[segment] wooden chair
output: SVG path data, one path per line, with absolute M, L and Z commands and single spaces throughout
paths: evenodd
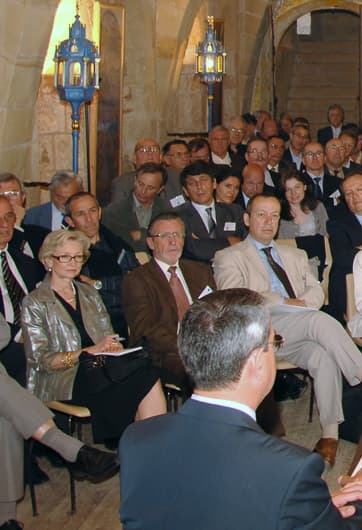
M 91 413 L 87 407 L 79 406 L 58 401 L 51 401 L 44 403 L 48 408 L 54 412 L 64 414 L 67 418 L 68 434 L 72 436 L 76 432 L 78 439 L 82 440 L 82 426 L 85 422 L 89 422 L 91 418 Z M 28 442 L 26 458 L 26 462 L 29 485 L 32 506 L 33 516 L 38 515 L 37 504 L 34 485 L 32 480 L 31 467 L 31 460 L 33 445 L 33 439 Z M 75 482 L 73 474 L 69 467 L 70 489 L 71 515 L 76 514 L 76 499 Z
M 142 265 L 150 261 L 150 256 L 147 252 L 143 251 L 137 251 L 139 252 L 135 252 L 135 255 L 140 264 Z
M 355 307 L 354 287 L 353 274 L 351 273 L 346 275 L 346 313 L 345 317 L 347 322 L 352 319 L 352 318 L 357 312 L 356 305 Z M 362 347 L 362 337 L 358 338 L 353 336 L 352 339 L 356 345 Z M 350 333 L 347 325 L 346 331 Z

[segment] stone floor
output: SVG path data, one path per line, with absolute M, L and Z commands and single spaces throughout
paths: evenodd
M 77 482 L 76 487 L 78 507 L 76 515 L 70 516 L 68 475 L 66 469 L 58 469 L 51 467 L 45 459 L 40 459 L 41 467 L 49 473 L 50 481 L 36 488 L 39 516 L 35 517 L 32 516 L 30 499 L 28 489 L 24 498 L 18 505 L 18 519 L 24 522 L 25 530 L 80 530 L 121 530 L 118 516 L 119 502 L 119 481 L 117 475 L 103 484 L 94 485 L 87 482 Z M 308 423 L 309 389 L 300 400 L 282 403 L 282 414 L 287 434 L 286 439 L 312 449 L 320 436 L 320 429 L 316 409 L 312 423 Z M 354 444 L 341 440 L 338 451 L 337 462 L 333 470 L 326 471 L 324 477 L 332 491 L 337 488 L 337 477 L 348 469 L 355 450 Z M 85 434 L 90 437 L 90 432 Z

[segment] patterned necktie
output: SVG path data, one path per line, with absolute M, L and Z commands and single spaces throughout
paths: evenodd
M 209 207 L 205 209 L 207 216 L 207 223 L 209 235 L 210 238 L 215 238 L 216 224 L 212 216 L 212 207 Z
M 13 324 L 16 326 L 20 326 L 21 320 L 21 303 L 25 295 L 25 293 L 12 272 L 9 266 L 6 253 L 3 250 L 0 254 L 1 258 L 1 266 L 4 280 L 9 296 L 13 308 L 14 316 L 14 320 Z
M 172 291 L 176 302 L 178 313 L 178 320 L 181 321 L 190 304 L 183 286 L 181 281 L 176 273 L 177 267 L 175 266 L 169 266 L 168 271 L 171 275 L 169 282 Z
M 64 212 L 62 215 L 62 220 L 60 228 L 63 229 L 67 229 L 69 228 L 65 218 L 66 216 L 66 215 Z
M 290 298 L 296 298 L 295 293 L 287 275 L 285 271 L 273 258 L 271 253 L 272 247 L 266 247 L 261 249 L 265 254 L 267 258 L 268 262 L 278 278 L 286 290 Z
M 323 193 L 320 185 L 321 179 L 321 177 L 316 177 L 313 179 L 314 183 L 314 194 L 317 199 L 321 200 L 323 197 Z

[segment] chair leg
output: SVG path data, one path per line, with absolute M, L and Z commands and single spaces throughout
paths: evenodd
M 30 439 L 25 442 L 25 467 L 28 483 L 30 494 L 31 499 L 32 509 L 33 516 L 38 516 L 37 502 L 36 499 L 35 489 L 33 481 L 31 463 L 32 461 L 34 440 Z
M 310 387 L 311 385 L 310 391 L 310 395 L 309 412 L 309 416 L 308 420 L 310 424 L 311 423 L 313 418 L 313 409 L 315 396 L 314 387 L 314 381 L 312 377 L 310 377 Z
M 73 474 L 70 468 L 68 468 L 69 473 L 70 487 L 70 492 L 71 510 L 70 512 L 73 516 L 76 512 L 76 497 L 75 482 Z M 74 422 L 74 418 L 70 415 L 68 418 L 68 433 L 71 437 L 73 435 L 75 428 Z

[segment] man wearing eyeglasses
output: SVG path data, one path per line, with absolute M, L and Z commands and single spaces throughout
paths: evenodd
M 133 160 L 133 164 L 135 169 L 112 179 L 111 186 L 111 202 L 115 202 L 122 199 L 126 198 L 129 193 L 133 189 L 136 172 L 144 163 L 150 163 L 161 164 L 161 154 L 160 147 L 157 141 L 151 138 L 142 138 L 137 141 L 134 149 Z
M 245 138 L 247 133 L 246 124 L 243 118 L 239 117 L 235 117 L 230 120 L 228 127 L 230 135 L 230 144 L 228 150 L 230 155 L 234 154 L 238 156 L 243 164 L 245 163 L 245 157 L 246 147 L 244 143 Z
M 103 222 L 112 232 L 127 242 L 134 251 L 148 251 L 146 240 L 147 229 L 151 218 L 167 208 L 163 201 L 159 196 L 167 181 L 167 175 L 164 167 L 160 164 L 146 163 L 141 166 L 137 171 L 134 183 L 133 191 L 128 194 L 126 198 L 109 204 L 103 211 Z
M 323 462 L 319 456 L 297 446 L 267 435 L 256 423 L 256 409 L 271 389 L 275 378 L 275 352 L 280 342 L 275 335 L 263 297 L 248 289 L 229 289 L 213 293 L 195 303 L 187 312 L 181 325 L 178 343 L 181 356 L 187 372 L 195 382 L 194 394 L 176 413 L 156 417 L 143 422 L 136 422 L 125 431 L 120 443 L 121 475 L 121 517 L 124 530 L 137 528 L 145 530 L 165 529 L 230 530 L 242 529 L 253 530 L 269 529 L 288 530 L 350 530 L 361 528 L 360 511 L 356 512 L 355 501 L 362 499 L 361 480 L 331 495 L 326 484 L 322 479 Z
M 229 149 L 230 145 L 230 133 L 228 129 L 222 125 L 215 125 L 209 132 L 208 138 L 211 150 L 212 163 L 218 165 L 229 165 L 233 170 L 235 175 L 241 175 L 241 170 L 245 162 L 238 154 Z
M 13 209 L 8 199 L 0 196 L 0 308 L 0 312 L 10 326 L 11 334 L 11 340 L 9 344 L 0 354 L 0 360 L 6 368 L 9 374 L 24 387 L 26 382 L 26 365 L 24 349 L 21 343 L 21 333 L 20 329 L 21 319 L 21 304 L 23 297 L 35 288 L 36 284 L 40 279 L 35 261 L 20 250 L 17 246 L 11 244 L 14 234 L 14 229 L 16 217 Z
M 325 149 L 325 162 L 328 172 L 332 175 L 341 179 L 345 178 L 345 173 L 343 167 L 344 162 L 346 154 L 346 149 L 342 142 L 339 138 L 329 140 L 326 144 Z
M 249 201 L 247 211 L 244 215 L 244 221 L 249 229 L 249 236 L 240 243 L 216 253 L 214 263 L 214 270 L 217 287 L 223 289 L 238 287 L 246 287 L 261 293 L 265 298 L 270 308 L 273 327 L 285 337 L 285 344 L 281 356 L 300 367 L 307 370 L 313 378 L 322 431 L 322 436 L 314 448 L 332 467 L 335 462 L 338 444 L 338 425 L 344 421 L 342 402 L 342 373 L 352 387 L 362 382 L 362 357 L 358 349 L 341 325 L 329 315 L 318 310 L 324 303 L 324 294 L 322 288 L 310 270 L 306 253 L 301 250 L 285 245 L 276 244 L 273 240 L 277 233 L 279 225 L 281 206 L 277 198 L 259 194 Z
M 189 386 L 181 360 L 178 355 L 177 338 L 179 323 L 185 311 L 194 301 L 215 289 L 215 284 L 212 272 L 208 265 L 189 260 L 181 259 L 185 236 L 185 226 L 180 217 L 173 212 L 159 214 L 151 223 L 148 230 L 147 243 L 152 252 L 152 260 L 138 269 L 133 271 L 124 277 L 122 291 L 122 303 L 124 311 L 130 330 L 130 345 L 137 345 L 143 340 L 154 361 L 161 369 L 161 379 L 165 382 L 171 382 L 177 384 L 188 392 Z
M 37 225 L 23 225 L 22 223 L 25 213 L 26 195 L 21 181 L 16 175 L 7 172 L 0 174 L 0 197 L 6 197 L 9 201 L 14 211 L 16 218 L 13 237 L 10 243 L 11 246 L 15 246 L 27 255 L 36 259 L 38 264 L 40 276 L 44 271 L 43 267 L 37 259 L 38 253 L 42 243 L 49 231 L 48 229 Z
M 321 201 L 328 211 L 336 205 L 340 196 L 339 185 L 340 187 L 340 179 L 337 177 L 329 173 L 325 165 L 325 158 L 323 145 L 317 142 L 310 142 L 305 147 L 303 151 L 303 163 L 305 167 L 305 174 L 312 187 L 315 198 Z

